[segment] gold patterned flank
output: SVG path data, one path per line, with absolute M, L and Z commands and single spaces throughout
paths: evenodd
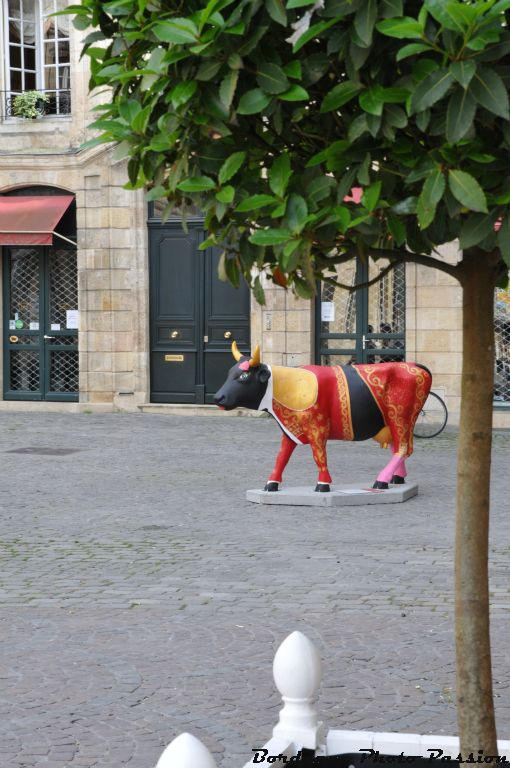
M 395 391 L 391 392 L 391 400 L 384 381 L 380 379 L 378 367 L 374 365 L 353 366 L 362 379 L 368 384 L 369 388 L 384 416 L 387 425 L 396 433 L 398 445 L 394 445 L 394 449 L 399 455 L 408 456 L 413 453 L 413 430 L 416 419 L 422 407 L 427 395 L 426 382 L 426 372 L 417 366 L 410 365 L 409 363 L 402 362 L 397 365 L 415 380 L 415 390 L 413 400 L 413 412 L 405 414 L 405 405 L 394 401 Z
M 342 439 L 351 441 L 355 439 L 353 430 L 349 391 L 344 371 L 340 366 L 332 366 L 335 373 L 337 384 L 341 426 Z

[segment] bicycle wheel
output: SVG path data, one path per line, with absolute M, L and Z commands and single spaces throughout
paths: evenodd
M 435 392 L 430 392 L 428 397 L 422 409 L 419 414 L 414 427 L 414 436 L 420 438 L 431 438 L 436 436 L 441 433 L 447 424 L 448 414 L 447 408 L 443 400 Z

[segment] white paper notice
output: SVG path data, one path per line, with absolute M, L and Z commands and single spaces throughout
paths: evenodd
M 16 321 L 15 319 L 13 320 L 9 320 L 9 330 L 15 330 L 16 328 L 16 324 L 15 326 Z
M 32 330 L 39 330 L 39 322 L 30 322 L 29 325 L 29 329 Z
M 51 330 L 53 331 L 57 331 L 61 330 L 61 327 L 59 323 L 52 323 L 51 326 Z
M 66 310 L 66 329 L 78 329 L 79 325 L 79 310 Z
M 321 302 L 321 320 L 324 322 L 333 322 L 335 319 L 335 304 L 332 302 Z

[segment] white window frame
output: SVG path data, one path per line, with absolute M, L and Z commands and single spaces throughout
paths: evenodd
M 45 40 L 43 31 L 44 21 L 42 13 L 42 6 L 40 0 L 33 0 L 34 4 L 35 38 L 34 42 L 35 52 L 35 89 L 47 92 L 55 96 L 56 113 L 51 116 L 69 115 L 70 110 L 62 111 L 61 93 L 70 94 L 71 88 L 71 83 L 65 88 L 60 87 L 60 70 L 67 65 L 70 80 L 71 70 L 70 53 L 68 62 L 60 63 L 58 47 L 59 43 L 67 42 L 70 49 L 70 37 L 55 36 Z M 4 24 L 4 72 L 6 96 L 10 98 L 20 92 L 12 88 L 11 75 L 13 68 L 10 61 L 9 14 L 9 7 L 8 0 L 2 0 L 2 9 Z M 45 44 L 52 43 L 55 47 L 55 64 L 45 64 Z M 22 90 L 31 90 L 24 87 L 25 77 L 23 45 L 20 45 L 20 53 L 21 67 L 15 70 L 21 72 Z M 55 73 L 55 88 L 45 88 L 46 71 L 53 69 Z M 20 8 L 20 20 L 23 12 L 22 0 L 18 0 Z M 52 0 L 54 11 L 58 0 Z

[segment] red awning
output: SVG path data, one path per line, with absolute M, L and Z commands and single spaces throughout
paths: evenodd
M 55 228 L 65 212 L 75 198 L 71 195 L 53 196 L 0 196 L 0 245 L 15 245 L 19 246 L 34 245 L 52 245 Z

